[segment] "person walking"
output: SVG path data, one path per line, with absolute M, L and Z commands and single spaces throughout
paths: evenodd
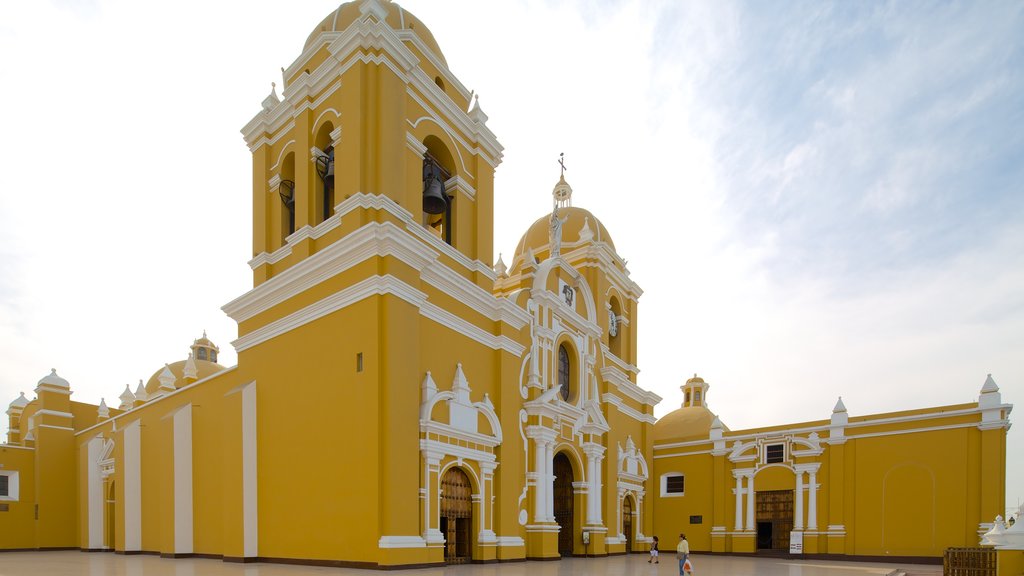
M 679 562 L 679 575 L 684 576 L 684 568 L 685 570 L 685 574 L 690 574 L 690 566 L 688 563 L 688 557 L 690 552 L 688 543 L 685 534 L 681 533 L 679 542 L 677 546 L 677 558 Z
M 653 540 L 652 545 L 650 552 L 651 557 L 648 561 L 648 563 L 652 563 L 652 559 L 655 564 L 660 563 L 658 559 L 659 555 L 659 540 L 657 536 L 653 536 Z

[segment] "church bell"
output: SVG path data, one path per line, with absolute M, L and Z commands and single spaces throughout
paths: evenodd
M 429 214 L 441 214 L 445 212 L 448 200 L 445 193 L 442 181 L 442 174 L 440 166 L 435 162 L 429 158 L 424 160 L 423 173 L 423 211 Z

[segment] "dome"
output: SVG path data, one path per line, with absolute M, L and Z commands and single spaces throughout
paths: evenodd
M 160 382 L 159 377 L 164 372 L 165 368 L 170 370 L 175 377 L 175 388 L 183 386 L 184 369 L 188 360 L 182 360 L 170 364 L 155 371 L 145 384 L 145 388 L 147 395 L 151 396 L 160 388 Z M 222 371 L 227 368 L 214 362 L 199 360 L 193 360 L 196 366 L 197 372 L 196 377 L 200 380 Z
M 605 243 L 614 251 L 614 244 L 605 226 L 590 211 L 577 207 L 564 207 L 558 209 L 558 217 L 565 220 L 562 229 L 562 253 L 588 243 L 601 242 Z M 531 225 L 518 243 L 513 261 L 513 270 L 520 268 L 522 264 L 522 259 L 528 248 L 532 249 L 535 256 L 542 259 L 547 255 L 549 247 L 551 218 L 550 214 L 538 219 Z
M 387 12 L 385 21 L 393 30 L 411 30 L 426 46 L 447 68 L 447 62 L 431 32 L 420 20 L 397 4 L 387 0 L 371 0 L 367 2 L 357 0 L 342 4 L 323 19 L 310 34 L 304 45 L 304 51 L 310 48 L 315 43 L 322 33 L 340 32 L 345 30 L 363 14 L 361 10 L 363 4 L 377 4 Z
M 18 398 L 11 402 L 9 406 L 9 409 L 19 410 L 22 409 L 29 404 L 29 400 L 25 397 L 24 392 L 21 392 Z
M 655 442 L 696 440 L 709 438 L 711 429 L 715 416 L 709 409 L 702 405 L 680 408 L 667 414 L 655 423 L 653 437 Z
M 51 369 L 51 373 L 45 376 L 38 381 L 38 385 L 42 385 L 46 384 L 63 388 L 68 389 L 70 388 L 69 382 L 56 374 L 56 369 Z
M 700 377 L 695 374 L 694 377 L 691 378 L 686 381 L 686 384 L 705 384 L 705 381 Z

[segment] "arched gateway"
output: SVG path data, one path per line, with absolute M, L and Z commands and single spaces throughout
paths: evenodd
M 446 563 L 453 564 L 468 563 L 471 559 L 471 544 L 470 540 L 472 521 L 472 487 L 468 477 L 461 469 L 453 468 L 445 473 L 441 481 L 440 530 L 445 538 L 444 558 Z
M 570 556 L 573 552 L 573 542 L 574 528 L 573 517 L 574 513 L 573 502 L 573 485 L 574 480 L 572 467 L 567 456 L 563 452 L 554 456 L 553 469 L 555 477 L 554 484 L 554 517 L 560 527 L 558 543 L 559 554 L 563 556 Z

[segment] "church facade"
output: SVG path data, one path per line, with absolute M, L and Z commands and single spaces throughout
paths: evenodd
M 657 533 L 666 547 L 683 530 L 697 551 L 753 552 L 760 548 L 760 515 L 750 516 L 763 491 L 796 493 L 800 512 L 772 527 L 770 542 L 800 530 L 807 553 L 876 554 L 852 534 L 877 528 L 857 511 L 877 493 L 858 491 L 916 449 L 917 443 L 879 452 L 871 442 L 888 430 L 928 445 L 933 430 L 958 430 L 937 436 L 965 450 L 947 458 L 968 464 L 968 474 L 929 459 L 930 475 L 962 474 L 962 481 L 936 483 L 932 496 L 966 513 L 949 518 L 958 528 L 936 533 L 929 547 L 892 548 L 934 557 L 945 546 L 968 544 L 981 523 L 1000 512 L 1009 407 L 983 389 L 981 404 L 861 421 L 835 416 L 829 421 L 733 433 L 700 409 L 707 390 L 690 381 L 686 407 L 657 422 L 652 412 L 661 398 L 637 385 L 637 307 L 641 293 L 602 222 L 574 203 L 564 175 L 552 190 L 553 209 L 526 230 L 509 264 L 493 261 L 494 175 L 503 151 L 479 104 L 452 73 L 427 26 L 396 4 L 382 0 L 344 3 L 316 26 L 295 62 L 285 70 L 281 97 L 274 89 L 242 132 L 253 158 L 253 288 L 222 308 L 238 325 L 237 366 L 217 365 L 218 347 L 204 335 L 193 342 L 187 359 L 166 365 L 132 390 L 126 386 L 117 408 L 73 402 L 70 384 L 54 371 L 39 381 L 33 401 L 21 396 L 8 407 L 10 432 L 0 452 L 0 550 L 60 548 L 384 568 L 644 552 Z M 927 474 L 915 469 L 886 476 L 885 497 L 913 490 Z M 920 497 L 913 505 L 939 506 Z

